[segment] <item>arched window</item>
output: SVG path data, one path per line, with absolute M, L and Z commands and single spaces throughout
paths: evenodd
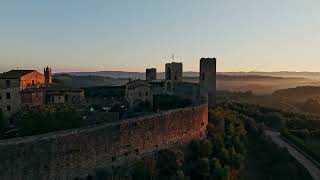
M 171 70 L 171 68 L 169 66 L 167 69 L 167 75 L 166 73 L 167 77 L 167 80 L 171 80 L 171 75 L 172 77 L 171 73 L 172 75 Z

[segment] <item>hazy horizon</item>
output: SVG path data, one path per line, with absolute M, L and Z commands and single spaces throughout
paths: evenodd
M 256 71 L 305 71 L 318 72 L 320 65 L 320 52 L 318 48 L 320 44 L 320 13 L 318 9 L 320 1 L 282 0 L 255 1 L 251 0 L 233 1 L 202 0 L 196 2 L 189 0 L 184 1 L 170 0 L 151 2 L 146 0 L 132 1 L 93 1 L 75 0 L 65 1 L 61 0 L 51 1 L 30 0 L 31 1 L 5 0 L 0 2 L 0 73 L 13 69 L 33 69 L 40 70 L 47 65 L 51 66 L 55 72 L 80 72 L 112 70 L 143 72 L 145 68 L 154 67 L 163 72 L 165 63 L 171 61 L 171 54 L 175 54 L 175 60 L 184 62 L 184 71 L 198 71 L 200 57 L 217 57 L 217 70 L 221 72 Z

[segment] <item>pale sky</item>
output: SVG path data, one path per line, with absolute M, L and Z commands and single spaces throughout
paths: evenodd
M 156 67 L 159 71 L 163 71 L 165 62 L 169 62 L 173 52 L 177 60 L 184 62 L 184 71 L 198 71 L 200 57 L 217 57 L 218 63 L 218 71 L 320 71 L 320 0 L 314 0 L 151 0 L 0 0 L 0 72 L 16 68 L 41 70 L 45 65 L 51 66 L 55 72 L 68 71 L 94 71 L 109 70 L 142 71 L 148 67 Z

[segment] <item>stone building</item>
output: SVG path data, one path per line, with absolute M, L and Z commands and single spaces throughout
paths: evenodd
M 157 72 L 155 68 L 148 68 L 150 69 L 146 69 L 146 80 L 149 81 L 153 81 L 157 79 Z
M 44 94 L 44 89 L 42 88 L 28 88 L 26 89 L 21 91 L 21 107 L 30 108 L 28 107 L 43 106 L 44 104 L 45 99 Z
M 21 97 L 20 92 L 25 89 L 29 87 L 37 87 L 44 83 L 45 79 L 44 75 L 34 70 L 11 70 L 11 71 L 4 73 L 0 75 L 0 110 L 6 114 L 10 114 L 17 111 L 21 106 Z
M 184 82 L 176 82 L 178 83 L 174 83 L 174 86 L 172 94 L 173 95 L 181 98 L 190 100 L 193 104 L 197 104 L 200 103 L 200 90 L 199 85 L 198 83 Z
M 211 107 L 215 106 L 216 102 L 216 58 L 201 58 L 200 63 L 200 75 L 199 79 L 200 91 L 200 95 L 203 96 L 208 96 L 209 104 Z
M 133 80 L 135 81 L 130 81 L 130 82 L 126 84 L 126 91 L 125 96 L 130 108 L 132 110 L 142 105 L 148 106 L 152 108 L 153 106 L 153 93 L 151 87 L 151 85 L 145 81 L 141 80 Z
M 85 100 L 84 91 L 81 89 L 75 88 L 63 87 L 51 84 L 49 85 L 45 84 L 47 85 L 35 88 L 25 88 L 27 89 L 21 91 L 21 107 L 23 108 L 38 107 L 42 107 L 46 105 L 52 105 L 67 104 L 76 107 L 76 106 L 85 104 Z
M 66 104 L 77 105 L 85 103 L 84 91 L 81 89 L 76 89 L 62 86 L 58 86 L 52 83 L 52 73 L 51 68 L 47 67 L 44 70 L 44 75 L 34 70 L 12 70 L 8 72 L 4 73 L 0 75 L 0 111 L 4 112 L 6 115 L 10 115 L 15 112 L 22 108 L 38 107 L 46 105 L 59 104 Z
M 54 104 L 63 104 L 76 105 L 83 104 L 85 101 L 84 91 L 82 89 L 78 88 L 61 87 L 57 86 L 53 86 L 45 88 L 45 104 L 49 104 L 47 105 Z

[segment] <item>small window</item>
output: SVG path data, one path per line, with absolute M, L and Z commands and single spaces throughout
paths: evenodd
M 7 111 L 11 111 L 11 106 L 9 105 L 5 108 L 7 108 Z
M 2 97 L 0 94 L 0 99 L 1 101 Z
M 32 86 L 36 85 L 35 84 L 35 81 L 33 79 L 32 81 Z
M 8 91 L 6 94 L 6 99 L 11 99 L 11 95 Z
M 148 96 L 149 95 L 148 92 L 145 92 L 145 96 Z
M 11 85 L 10 81 L 11 80 L 6 80 L 6 88 L 10 88 L 10 83 Z
M 140 93 L 139 91 L 139 97 L 143 96 L 142 95 L 141 91 Z

